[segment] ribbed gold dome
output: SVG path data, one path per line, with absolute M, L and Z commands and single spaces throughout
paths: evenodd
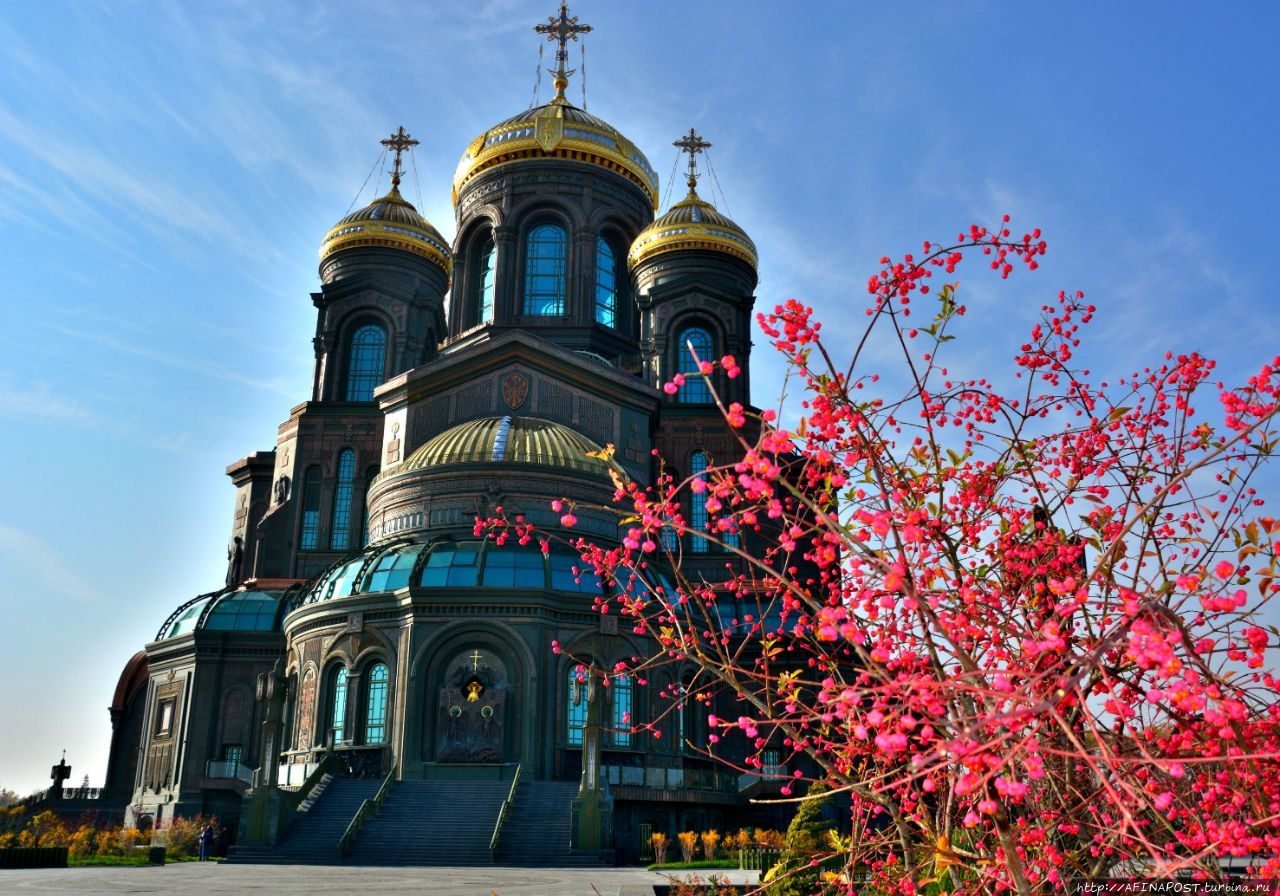
M 402 464 L 388 471 L 386 476 L 443 465 L 486 462 L 538 464 L 610 478 L 610 471 L 622 473 L 615 462 L 602 456 L 601 448 L 583 435 L 565 426 L 542 419 L 523 417 L 502 417 L 473 420 L 453 427 L 431 438 L 411 454 Z
M 382 246 L 400 249 L 425 257 L 440 267 L 447 273 L 451 270 L 452 258 L 448 244 L 436 229 L 408 202 L 400 194 L 394 185 L 389 193 L 342 219 L 326 234 L 320 250 L 321 262 L 337 252 L 355 247 Z
M 674 205 L 639 234 L 632 244 L 627 257 L 630 270 L 646 259 L 664 252 L 687 249 L 699 249 L 723 252 L 748 263 L 755 270 L 759 261 L 754 243 L 738 225 L 699 197 L 691 183 L 688 197 Z
M 611 125 L 558 97 L 550 103 L 527 110 L 494 126 L 473 141 L 462 156 L 453 179 L 453 199 L 456 206 L 459 192 L 469 181 L 484 171 L 528 159 L 559 158 L 597 165 L 620 174 L 634 182 L 646 192 L 655 210 L 658 206 L 658 177 L 644 154 Z

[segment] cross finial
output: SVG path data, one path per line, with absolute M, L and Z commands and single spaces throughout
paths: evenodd
M 412 138 L 405 130 L 403 126 L 399 126 L 397 132 L 391 134 L 389 138 L 381 140 L 381 144 L 394 152 L 394 159 L 392 175 L 392 188 L 397 188 L 401 179 L 401 159 L 402 153 L 413 146 L 419 145 L 420 141 Z
M 691 127 L 689 134 L 674 142 L 673 145 L 689 155 L 688 166 L 688 185 L 691 191 L 695 189 L 698 177 L 695 158 L 697 154 L 712 146 L 710 142 L 706 141 Z
M 547 40 L 558 42 L 559 46 L 556 53 L 557 68 L 552 72 L 557 93 L 556 99 L 564 100 L 564 89 L 568 86 L 568 76 L 574 72 L 566 68 L 568 54 L 566 46 L 568 41 L 578 39 L 578 34 L 591 32 L 592 26 L 578 23 L 578 16 L 568 16 L 566 2 L 561 2 L 559 17 L 549 17 L 547 23 L 534 26 L 536 32 L 547 35 Z
M 478 671 L 478 664 L 482 656 L 477 648 L 469 657 L 473 662 L 473 672 Z

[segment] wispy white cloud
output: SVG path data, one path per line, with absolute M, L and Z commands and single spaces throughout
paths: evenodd
M 41 423 L 67 424 L 80 427 L 91 427 L 99 424 L 100 419 L 79 400 L 55 392 L 52 386 L 46 383 L 28 384 L 22 387 L 15 385 L 11 377 L 3 374 L 0 378 L 0 418 L 26 424 Z
M 6 570 L 6 579 L 12 583 L 57 597 L 82 602 L 94 602 L 99 596 L 95 588 L 75 571 L 71 564 L 74 560 L 64 551 L 59 550 L 35 536 L 0 522 L 0 562 Z

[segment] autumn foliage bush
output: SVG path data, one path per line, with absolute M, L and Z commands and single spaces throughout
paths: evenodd
M 790 368 L 790 392 L 801 405 L 759 410 L 733 403 L 719 408 L 739 447 L 695 477 L 616 482 L 620 543 L 575 540 L 584 562 L 613 586 L 600 605 L 653 642 L 655 649 L 600 675 L 631 674 L 642 683 L 660 663 L 697 668 L 696 682 L 672 698 L 708 701 L 707 754 L 761 770 L 765 749 L 782 750 L 787 768 L 812 768 L 847 810 L 855 835 L 842 842 L 839 879 L 872 892 L 1046 893 L 1123 868 L 1216 875 L 1218 856 L 1252 857 L 1263 876 L 1280 877 L 1280 683 L 1266 665 L 1277 636 L 1258 622 L 1257 610 L 1274 596 L 1280 523 L 1264 514 L 1251 479 L 1276 448 L 1280 358 L 1266 360 L 1239 384 L 1218 381 L 1214 362 L 1194 352 L 1170 354 L 1099 382 L 1078 360 L 1084 329 L 1098 312 L 1078 293 L 1060 292 L 1009 350 L 1010 367 L 973 373 L 978 354 L 956 351 L 966 309 L 952 275 L 974 256 L 1001 277 L 1037 266 L 1047 247 L 1037 230 L 1015 236 L 1006 220 L 997 229 L 975 227 L 898 260 L 884 259 L 868 280 L 867 328 L 850 349 L 829 343 L 811 309 L 793 299 L 758 317 L 761 331 Z M 572 538 L 576 507 L 562 499 L 560 531 L 540 532 L 500 512 L 476 525 L 494 537 Z M 693 536 L 723 553 L 734 578 L 713 582 L 680 574 Z M 709 384 L 741 374 L 738 358 L 697 358 Z M 713 711 L 716 692 L 735 695 L 740 709 L 725 719 Z M 693 531 L 693 494 L 707 522 Z

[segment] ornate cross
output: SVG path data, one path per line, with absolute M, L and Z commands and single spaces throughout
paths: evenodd
M 401 157 L 403 152 L 414 146 L 419 145 L 420 141 L 412 138 L 405 130 L 402 125 L 388 138 L 380 141 L 381 144 L 394 152 L 394 160 L 392 176 L 392 188 L 398 187 L 401 179 Z
M 473 663 L 473 672 L 478 671 L 478 663 L 482 657 L 477 648 L 468 658 L 472 659 Z
M 568 17 L 566 2 L 561 2 L 559 17 L 550 17 L 547 23 L 534 26 L 536 32 L 547 35 L 547 40 L 558 42 L 559 46 L 556 53 L 557 68 L 553 73 L 558 94 L 563 97 L 563 92 L 568 83 L 568 76 L 574 72 L 566 69 L 568 54 L 566 46 L 568 41 L 578 39 L 578 34 L 591 32 L 592 26 L 578 23 L 578 16 Z
M 697 154 L 712 146 L 710 142 L 705 141 L 701 136 L 696 134 L 695 129 L 691 128 L 689 134 L 674 142 L 673 145 L 689 155 L 688 168 L 688 185 L 691 190 L 695 188 L 698 177 L 695 158 Z

